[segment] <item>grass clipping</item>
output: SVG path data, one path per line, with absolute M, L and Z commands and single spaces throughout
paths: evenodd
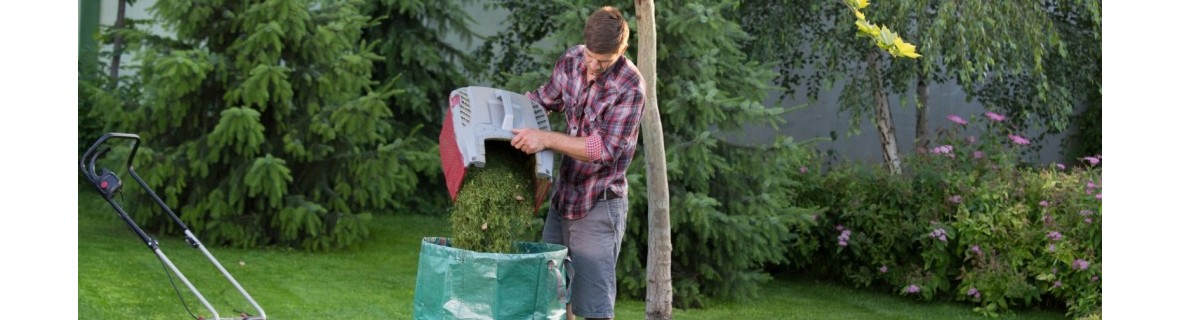
M 529 235 L 535 218 L 534 206 L 535 192 L 535 157 L 530 156 L 514 148 L 506 141 L 487 141 L 485 145 L 485 157 L 486 163 L 483 168 L 469 167 L 450 215 L 455 247 L 472 251 L 494 253 L 517 253 L 518 248 L 514 243 Z

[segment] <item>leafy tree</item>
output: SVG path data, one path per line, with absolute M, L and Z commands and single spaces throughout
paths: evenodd
M 840 94 L 840 110 L 851 113 L 853 132 L 873 104 L 880 105 L 888 93 L 902 94 L 903 101 L 914 99 L 918 108 L 915 149 L 928 149 L 928 89 L 930 84 L 954 81 L 969 91 L 969 99 L 978 99 L 988 107 L 1012 116 L 1019 128 L 1026 128 L 1024 120 L 1039 116 L 1053 128 L 1065 128 L 1073 103 L 1063 87 L 1046 72 L 1046 63 L 1065 56 L 1065 48 L 1045 6 L 1033 2 L 1011 1 L 1004 2 L 916 0 L 876 2 L 867 14 L 871 20 L 883 21 L 916 42 L 923 56 L 916 60 L 875 61 L 873 52 L 864 49 L 853 35 L 852 19 L 844 13 L 842 1 L 816 0 L 805 2 L 769 0 L 753 2 L 743 8 L 743 28 L 756 36 L 746 46 L 759 59 L 775 61 L 783 74 L 776 80 L 788 93 L 805 92 L 810 99 L 815 99 L 819 91 L 831 89 L 837 80 L 847 81 Z M 1024 79 L 1020 98 L 999 104 L 997 99 L 1013 88 L 1010 84 L 1016 79 Z M 802 68 L 809 65 L 817 67 L 811 73 Z
M 1026 101 L 1041 101 L 1036 78 L 1025 76 L 1010 77 L 1003 81 L 991 82 L 980 91 L 981 100 L 989 101 L 1014 116 L 1011 121 L 1018 124 L 1028 123 L 1045 127 L 1045 133 L 1069 132 L 1065 142 L 1066 159 L 1070 159 L 1079 165 L 1081 157 L 1101 154 L 1101 103 L 1102 99 L 1101 66 L 1101 4 L 1095 0 L 1055 0 L 1040 2 L 1041 6 L 1051 19 L 1064 47 L 1063 56 L 1043 60 L 1045 77 L 1054 88 L 1060 88 L 1061 94 L 1054 103 L 1083 107 L 1081 112 L 1056 108 L 1052 105 L 1035 105 L 1031 112 L 1022 111 L 1021 107 L 1030 104 Z
M 784 248 L 791 235 L 790 226 L 807 221 L 816 208 L 795 207 L 791 189 L 802 164 L 809 160 L 809 153 L 788 139 L 770 146 L 748 147 L 722 140 L 721 135 L 751 123 L 779 124 L 785 109 L 765 107 L 762 103 L 774 74 L 768 66 L 746 56 L 739 43 L 749 37 L 732 18 L 737 15 L 737 1 L 691 1 L 676 3 L 657 2 L 657 42 L 658 95 L 665 136 L 673 247 L 672 268 L 675 304 L 680 307 L 704 306 L 708 298 L 756 298 L 758 283 L 771 278 L 761 269 L 767 263 L 785 263 Z M 512 71 L 500 85 L 517 92 L 534 89 L 546 80 L 559 53 L 582 40 L 582 26 L 591 12 L 602 5 L 616 5 L 634 21 L 631 3 L 609 4 L 603 1 L 568 0 L 537 4 L 531 1 L 504 0 L 497 3 L 512 10 L 509 29 L 492 39 L 520 39 L 528 41 L 503 50 L 507 53 L 494 59 L 493 65 L 528 66 L 530 61 L 517 57 L 549 34 L 554 43 L 538 49 L 540 66 Z M 645 171 L 634 165 L 629 174 L 631 207 L 619 265 L 620 294 L 643 298 L 646 276 L 643 264 L 647 257 Z M 643 155 L 637 153 L 636 163 L 643 163 Z M 535 15 L 540 11 L 551 15 Z
M 157 37 L 141 31 L 125 30 L 126 49 L 138 56 L 142 67 L 135 76 L 142 85 L 142 96 L 131 102 L 96 106 L 109 124 L 108 129 L 138 133 L 145 139 L 136 164 L 145 179 L 185 221 L 208 242 L 238 246 L 285 245 L 317 250 L 345 247 L 366 238 L 371 214 L 391 210 L 400 199 L 412 198 L 416 190 L 415 173 L 422 169 L 414 164 L 434 161 L 423 154 L 401 152 L 415 138 L 397 136 L 389 119 L 394 115 L 386 103 L 399 91 L 373 80 L 374 62 L 382 59 L 373 52 L 375 43 L 362 40 L 361 30 L 372 23 L 358 8 L 358 1 L 278 0 L 250 1 L 193 1 L 160 0 L 150 9 L 159 23 L 174 32 L 175 37 Z M 156 213 L 136 211 L 145 228 L 168 230 L 173 226 Z
M 882 48 L 867 45 L 857 31 L 868 25 L 858 25 L 859 17 L 848 13 L 849 8 L 843 0 L 802 2 L 772 1 L 757 1 L 741 9 L 743 29 L 752 34 L 751 41 L 743 43 L 759 61 L 776 61 L 781 75 L 776 79 L 788 94 L 794 94 L 801 84 L 806 84 L 808 99 L 816 99 L 820 90 L 830 89 L 837 80 L 842 79 L 847 82 L 839 98 L 840 110 L 851 114 L 853 133 L 857 131 L 863 118 L 871 111 L 881 140 L 883 159 L 893 173 L 900 173 L 900 162 L 887 93 L 889 68 L 896 64 L 915 63 L 906 59 L 899 61 L 882 58 Z M 890 10 L 878 4 L 872 8 L 869 19 L 904 29 L 896 20 L 874 18 L 876 13 Z M 817 66 L 810 75 L 800 69 L 808 65 Z M 903 34 L 903 38 L 913 38 Z

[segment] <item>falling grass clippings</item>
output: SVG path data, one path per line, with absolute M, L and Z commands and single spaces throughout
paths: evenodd
M 506 141 L 486 141 L 485 167 L 481 168 L 473 166 L 469 167 L 451 212 L 450 217 L 455 247 L 479 252 L 498 253 L 516 253 L 517 249 L 513 242 L 526 240 L 535 219 L 534 212 L 535 187 L 534 180 L 534 158 L 514 148 Z

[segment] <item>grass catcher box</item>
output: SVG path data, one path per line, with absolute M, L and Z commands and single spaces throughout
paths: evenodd
M 530 128 L 551 130 L 546 111 L 539 105 L 533 103 L 524 95 L 499 89 L 473 86 L 456 89 L 449 95 L 449 104 L 439 139 L 440 158 L 450 198 L 454 201 L 463 182 L 466 171 L 472 165 L 482 168 L 485 163 L 485 140 L 511 141 L 513 135 L 511 130 L 518 128 Z M 547 150 L 535 153 L 536 190 L 535 207 L 539 207 L 545 198 L 553 179 L 554 155 L 552 151 Z

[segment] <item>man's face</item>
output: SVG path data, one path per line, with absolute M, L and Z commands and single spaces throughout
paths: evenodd
M 588 49 L 584 49 L 584 53 L 586 57 L 586 64 L 588 72 L 593 76 L 598 76 L 615 64 L 626 50 L 626 45 L 623 45 L 618 52 L 611 54 L 600 54 L 592 52 Z

